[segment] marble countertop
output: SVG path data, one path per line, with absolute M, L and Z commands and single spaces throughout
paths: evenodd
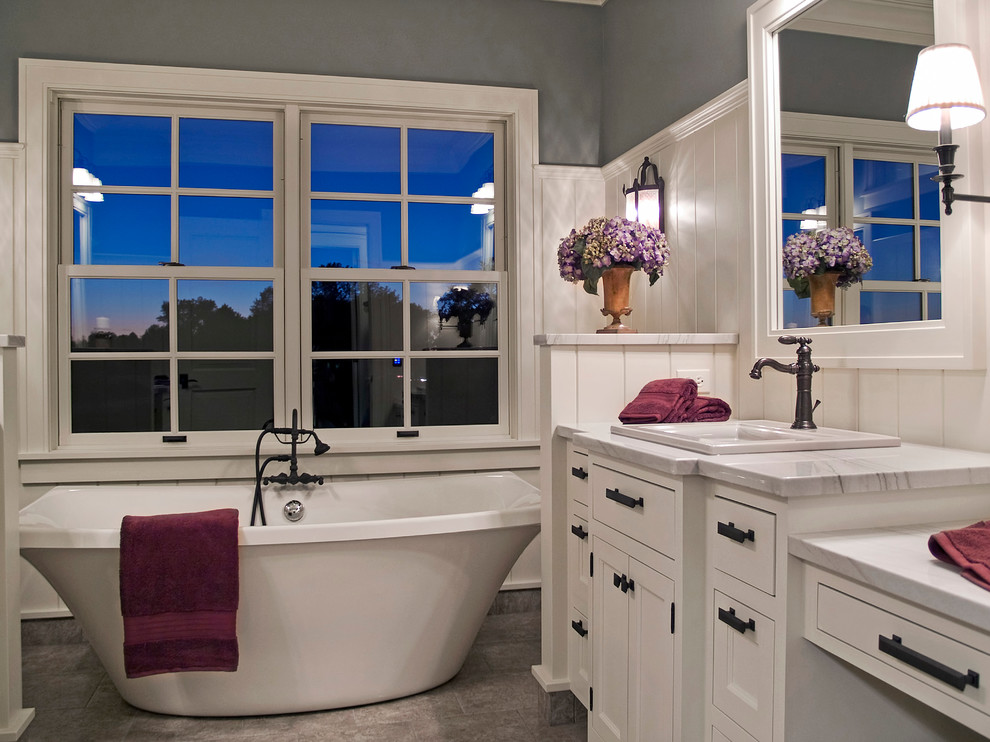
M 707 455 L 611 434 L 611 422 L 585 425 L 560 425 L 555 432 L 594 452 L 672 475 L 699 475 L 714 480 L 745 487 L 783 498 L 879 491 L 990 484 L 990 454 L 985 453 L 905 443 L 892 447 L 817 451 L 722 455 Z
M 939 531 L 962 527 L 970 523 L 948 523 L 893 527 L 789 536 L 789 552 L 795 557 L 974 626 L 984 631 L 990 631 L 990 592 L 962 577 L 958 568 L 935 559 L 930 553 L 927 545 L 929 536 Z

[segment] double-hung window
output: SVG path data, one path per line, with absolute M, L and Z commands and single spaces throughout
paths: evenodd
M 59 310 L 59 401 L 61 441 L 106 440 L 107 435 L 174 441 L 191 432 L 257 429 L 272 416 L 283 371 L 279 356 L 283 340 L 281 246 L 283 199 L 281 158 L 277 156 L 283 126 L 278 114 L 253 111 L 194 109 L 179 112 L 164 107 L 64 102 L 62 109 Z
M 85 98 L 61 101 L 59 125 L 58 406 L 60 444 L 211 442 L 236 440 L 299 407 L 302 425 L 350 440 L 504 434 L 509 430 L 507 357 L 505 215 L 505 126 L 498 120 L 382 113 L 363 115 L 288 104 L 267 107 L 126 102 Z
M 314 113 L 302 117 L 305 236 L 300 294 L 311 299 L 303 315 L 303 388 L 317 428 L 336 429 L 413 429 L 424 435 L 449 426 L 469 426 L 496 432 L 505 417 L 504 337 L 499 312 L 504 273 L 501 200 L 496 194 L 503 184 L 501 126 L 423 120 L 410 123 L 356 121 Z

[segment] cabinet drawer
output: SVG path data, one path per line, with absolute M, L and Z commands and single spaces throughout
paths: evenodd
M 568 674 L 570 685 L 570 690 L 583 705 L 588 709 L 590 693 L 592 666 L 590 623 L 586 615 L 572 607 L 569 612 L 568 621 L 567 645 L 568 657 Z
M 759 740 L 771 740 L 773 725 L 774 643 L 775 626 L 773 621 L 739 601 L 718 591 L 714 591 L 713 630 L 713 704 L 742 728 Z
M 672 558 L 676 558 L 676 530 L 675 526 L 676 508 L 675 492 L 671 489 L 593 463 L 592 470 L 592 518 Z
M 720 497 L 715 497 L 712 506 L 713 517 L 710 521 L 714 546 L 713 559 L 715 568 L 771 595 L 775 593 L 776 516 L 772 513 Z
M 816 621 L 820 631 L 923 684 L 932 690 L 911 690 L 901 683 L 894 684 L 922 700 L 951 714 L 944 704 L 948 698 L 952 704 L 964 704 L 984 714 L 990 713 L 987 687 L 990 683 L 990 655 L 938 632 L 825 584 L 818 583 Z
M 568 558 L 567 585 L 570 605 L 582 611 L 585 615 L 589 614 L 591 584 L 590 577 L 590 538 L 587 514 L 588 508 L 573 501 L 569 503 L 568 512 L 567 550 Z
M 567 458 L 566 462 L 567 470 L 566 488 L 568 499 L 573 499 L 587 506 L 589 504 L 588 497 L 588 492 L 590 473 L 590 466 L 588 454 L 569 446 L 567 450 Z

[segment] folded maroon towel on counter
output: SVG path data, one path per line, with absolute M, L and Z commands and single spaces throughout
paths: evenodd
M 685 412 L 684 419 L 680 422 L 719 422 L 728 420 L 731 415 L 731 407 L 723 400 L 718 398 L 702 397 L 697 397 L 691 404 Z
M 162 673 L 186 671 L 235 671 L 239 658 L 236 632 L 236 613 L 239 595 L 238 532 L 238 511 L 231 508 L 194 513 L 147 516 L 124 516 L 121 525 L 120 560 L 120 597 L 124 628 L 124 660 L 127 677 L 133 678 Z
M 697 397 L 697 383 L 692 379 L 675 378 L 650 381 L 644 386 L 635 399 L 628 404 L 619 415 L 620 421 L 625 424 L 642 424 L 680 421 L 693 400 Z
M 959 529 L 943 531 L 930 536 L 928 544 L 930 552 L 941 561 L 960 567 L 962 576 L 983 588 L 990 589 L 990 522 L 981 521 Z

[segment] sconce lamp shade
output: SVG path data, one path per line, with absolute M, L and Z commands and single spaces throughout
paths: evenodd
M 981 122 L 986 115 L 984 98 L 974 57 L 969 47 L 962 44 L 951 43 L 930 46 L 922 50 L 919 54 L 910 94 L 906 122 L 912 128 L 928 131 L 941 131 L 946 122 L 951 129 L 963 128 Z
M 645 157 L 638 174 L 631 187 L 627 189 L 623 186 L 623 193 L 626 199 L 626 218 L 633 221 L 639 221 L 663 232 L 663 205 L 664 183 L 663 179 L 659 177 L 657 166 L 650 162 L 649 158 Z M 652 184 L 648 181 L 652 176 Z

